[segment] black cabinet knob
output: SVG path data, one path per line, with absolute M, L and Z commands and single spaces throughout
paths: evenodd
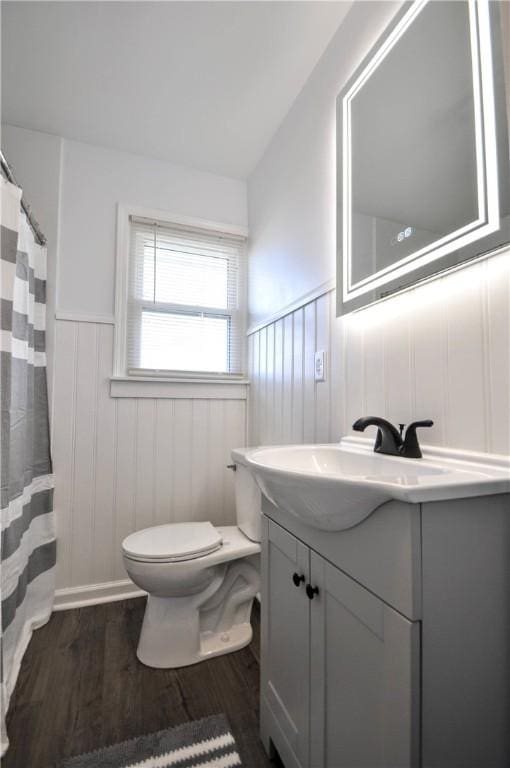
M 311 600 L 315 597 L 314 596 L 319 594 L 319 590 L 317 586 L 313 587 L 309 584 L 307 584 L 306 587 L 306 593 L 309 599 Z
M 298 573 L 294 573 L 292 577 L 293 582 L 296 587 L 299 587 L 301 583 L 305 581 L 305 579 L 304 575 L 299 575 Z

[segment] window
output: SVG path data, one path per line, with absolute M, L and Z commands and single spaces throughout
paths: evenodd
M 242 374 L 243 358 L 244 316 L 242 304 L 244 296 L 244 237 L 215 230 L 157 221 L 131 216 L 129 220 L 129 257 L 125 333 L 125 372 L 129 375 L 176 375 L 233 376 Z

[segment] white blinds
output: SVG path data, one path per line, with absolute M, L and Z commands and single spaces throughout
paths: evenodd
M 127 365 L 130 373 L 171 371 L 214 374 L 242 374 L 244 326 L 244 238 L 229 234 L 130 217 L 130 250 L 127 319 Z

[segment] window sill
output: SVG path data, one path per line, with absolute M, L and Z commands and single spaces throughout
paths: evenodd
M 138 377 L 111 377 L 110 382 L 110 396 L 114 398 L 141 398 L 200 399 L 247 400 L 249 380 L 245 379 L 235 379 L 229 380 L 172 378 Z

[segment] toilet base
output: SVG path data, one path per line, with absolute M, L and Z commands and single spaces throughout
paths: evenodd
M 226 632 L 205 632 L 201 634 L 201 660 L 213 657 L 238 650 L 248 645 L 251 642 L 253 635 L 252 625 L 249 622 L 236 625 Z
M 259 577 L 257 569 L 246 558 L 221 567 L 209 585 L 201 592 L 194 595 L 179 597 L 162 597 L 149 594 L 136 655 L 145 666 L 157 668 L 177 668 L 192 665 L 216 656 L 235 651 L 249 644 L 253 635 L 250 620 L 252 602 L 259 589 Z
M 239 650 L 250 644 L 253 636 L 253 631 L 250 623 L 243 623 L 233 627 L 227 632 L 203 632 L 200 636 L 200 650 L 186 659 L 181 657 L 178 663 L 167 658 L 164 662 L 161 658 L 155 658 L 147 654 L 145 649 L 137 648 L 137 656 L 140 662 L 151 668 L 179 668 L 193 665 L 214 657 Z

